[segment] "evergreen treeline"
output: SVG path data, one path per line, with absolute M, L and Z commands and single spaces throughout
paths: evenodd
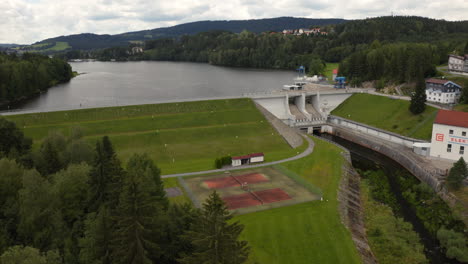
M 124 168 L 117 156 L 108 137 L 101 138 L 93 148 L 83 139 L 81 129 L 74 129 L 68 138 L 58 133 L 52 133 L 44 139 L 38 149 L 31 150 L 31 143 L 13 123 L 0 118 L 0 139 L 9 138 L 0 142 L 0 264 L 14 263 L 81 264 L 101 264 L 120 263 L 124 264 L 163 263 L 244 263 L 247 258 L 249 249 L 245 241 L 237 241 L 243 228 L 238 222 L 231 221 L 232 215 L 218 195 L 213 192 L 201 209 L 194 208 L 189 204 L 182 205 L 170 204 L 166 196 L 159 169 L 146 154 L 134 154 Z
M 44 55 L 27 53 L 20 56 L 14 54 L 10 55 L 0 53 L 0 105 L 5 104 L 30 97 L 41 92 L 45 91 L 50 87 L 60 83 L 66 82 L 70 80 L 72 76 L 72 70 L 70 65 L 61 59 L 55 58 L 50 58 Z
M 429 44 L 409 43 L 401 43 L 382 45 L 376 40 L 370 48 L 354 53 L 346 59 L 340 65 L 340 74 L 346 76 L 352 80 L 352 84 L 358 85 L 364 81 L 375 80 L 382 79 L 399 83 L 415 81 L 424 76 L 432 76 L 436 74 L 435 66 L 441 59 L 435 47 Z

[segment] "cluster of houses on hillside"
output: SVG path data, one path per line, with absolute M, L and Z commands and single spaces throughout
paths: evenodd
M 448 70 L 451 72 L 464 74 L 468 75 L 468 54 L 463 55 L 465 56 L 460 56 L 451 54 L 450 56 L 449 54 L 448 66 Z
M 320 31 L 322 30 L 319 28 L 306 29 L 300 28 L 302 29 L 285 29 L 281 32 L 285 35 L 294 35 L 298 36 L 303 35 L 308 35 L 306 36 L 312 35 L 316 36 L 317 35 L 328 35 L 328 32 L 324 31 Z

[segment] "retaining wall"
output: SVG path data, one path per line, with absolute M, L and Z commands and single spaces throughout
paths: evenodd
M 335 125 L 331 125 L 326 132 L 342 138 L 368 148 L 383 154 L 397 162 L 409 171 L 421 181 L 424 182 L 430 186 L 437 192 L 443 191 L 443 185 L 441 181 L 441 177 L 436 170 L 432 170 L 422 165 L 426 164 L 422 159 L 412 152 L 412 150 L 404 147 L 405 146 L 394 144 L 389 144 L 377 138 L 374 138 L 365 134 L 359 134 L 347 128 L 343 128 Z
M 328 119 L 328 123 L 340 126 L 347 127 L 372 136 L 376 137 L 411 148 L 413 148 L 413 143 L 426 143 L 429 141 L 420 140 L 407 137 L 394 133 L 364 124 L 347 119 L 341 117 L 330 115 Z
M 352 166 L 351 161 L 350 152 L 342 146 L 332 141 L 323 138 L 319 138 L 337 146 L 343 150 L 342 154 L 345 160 L 345 161 L 342 167 L 342 178 L 341 176 L 338 192 L 339 210 L 341 221 L 351 233 L 352 239 L 364 264 L 376 264 L 377 261 L 368 243 L 364 221 L 364 216 L 360 196 L 360 176 Z

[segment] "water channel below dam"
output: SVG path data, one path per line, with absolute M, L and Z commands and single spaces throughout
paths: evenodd
M 418 234 L 425 249 L 425 254 L 430 264 L 456 264 L 460 262 L 446 257 L 437 240 L 430 234 L 416 214 L 405 199 L 403 198 L 402 193 L 396 181 L 397 173 L 400 171 L 410 174 L 410 172 L 408 171 L 395 161 L 377 152 L 339 137 L 327 134 L 320 134 L 319 136 L 334 142 L 348 149 L 351 155 L 352 164 L 355 169 L 363 171 L 381 169 L 387 177 L 390 184 L 391 190 L 395 196 L 398 203 L 401 209 L 400 213 L 404 220 L 412 224 L 413 226 L 413 230 Z

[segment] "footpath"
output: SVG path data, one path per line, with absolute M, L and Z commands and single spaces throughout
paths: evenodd
M 190 176 L 204 174 L 218 173 L 223 172 L 234 170 L 246 169 L 264 167 L 274 165 L 299 159 L 307 156 L 313 152 L 314 147 L 314 143 L 307 135 L 301 135 L 308 143 L 307 149 L 303 152 L 295 156 L 281 160 L 268 162 L 259 164 L 251 165 L 245 165 L 233 167 L 231 166 L 225 168 L 194 172 L 183 173 L 163 175 L 160 177 L 163 178 L 181 177 Z

